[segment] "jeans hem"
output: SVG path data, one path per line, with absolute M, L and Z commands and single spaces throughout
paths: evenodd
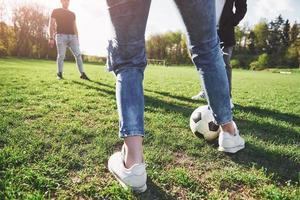
M 234 121 L 233 120 L 232 118 L 228 120 L 224 120 L 219 123 L 217 123 L 221 126 L 228 124 Z
M 143 131 L 139 131 L 141 132 L 131 132 L 123 133 L 119 133 L 119 137 L 121 138 L 125 138 L 130 137 L 139 136 L 144 137 L 145 135 Z

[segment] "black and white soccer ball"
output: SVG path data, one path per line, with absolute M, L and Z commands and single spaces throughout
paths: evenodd
M 196 109 L 192 114 L 190 118 L 190 127 L 193 133 L 199 138 L 204 137 L 207 141 L 211 141 L 215 139 L 219 136 L 220 131 L 220 127 L 216 122 L 214 118 L 212 110 L 207 105 L 205 106 L 201 106 Z

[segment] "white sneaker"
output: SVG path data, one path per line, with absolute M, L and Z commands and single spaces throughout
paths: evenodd
M 115 152 L 109 159 L 108 164 L 108 168 L 111 173 L 112 173 L 122 186 L 126 189 L 130 188 L 134 191 L 138 193 L 146 192 L 147 188 L 146 182 L 147 180 L 146 166 L 145 163 L 133 165 L 131 168 L 127 169 L 124 164 L 124 154 L 121 152 Z M 123 150 L 125 148 L 122 148 L 122 152 Z
M 233 101 L 234 100 L 230 99 L 230 104 L 232 110 L 234 107 Z
M 239 135 L 239 132 L 235 123 L 233 122 L 234 123 L 235 131 L 235 135 L 233 135 L 227 132 L 222 131 L 220 132 L 218 142 L 219 142 L 219 146 L 218 150 L 223 152 L 234 153 L 238 152 L 240 150 L 245 148 L 245 142 L 243 138 Z
M 201 92 L 191 98 L 194 100 L 206 99 L 206 96 L 204 91 L 201 91 Z

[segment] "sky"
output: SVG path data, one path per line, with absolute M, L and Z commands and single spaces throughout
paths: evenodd
M 109 18 L 107 11 L 106 0 L 71 0 L 70 9 L 71 10 L 76 13 L 77 19 L 77 24 L 79 32 L 79 37 L 82 53 L 90 55 L 106 56 L 106 51 L 107 41 L 111 34 L 111 28 Z M 252 26 L 262 19 L 272 20 L 282 13 L 283 19 L 289 19 L 292 23 L 295 21 L 300 22 L 300 0 L 248 0 L 248 11 L 246 16 L 239 25 L 248 24 Z M 184 26 L 176 8 L 172 0 L 152 0 L 152 1 L 146 33 L 146 38 L 153 34 L 180 30 L 185 31 Z M 8 10 L 11 10 L 12 5 L 27 3 L 36 2 L 44 6 L 49 14 L 51 10 L 60 6 L 60 0 L 4 0 Z

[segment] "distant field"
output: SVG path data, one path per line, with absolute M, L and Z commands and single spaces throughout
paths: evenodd
M 246 149 L 234 155 L 228 155 L 217 151 L 217 143 L 209 143 L 194 136 L 189 129 L 189 117 L 194 109 L 206 102 L 189 99 L 199 91 L 199 80 L 195 69 L 191 67 L 168 67 L 148 66 L 144 82 L 145 90 L 146 112 L 145 117 L 147 136 L 145 140 L 145 151 L 148 173 L 148 189 L 146 193 L 139 195 L 123 190 L 108 172 L 106 165 L 109 155 L 120 149 L 122 142 L 118 137 L 118 119 L 115 99 L 114 76 L 102 66 L 86 64 L 86 70 L 92 81 L 81 81 L 74 63 L 65 63 L 65 79 L 60 81 L 55 78 L 56 71 L 55 62 L 49 61 L 10 59 L 0 59 L 0 199 L 118 199 L 122 200 L 129 199 L 153 200 L 162 199 L 273 199 L 277 200 L 300 199 L 300 73 L 284 74 L 265 72 L 233 71 L 233 93 L 235 105 L 234 116 L 242 134 L 246 140 Z

